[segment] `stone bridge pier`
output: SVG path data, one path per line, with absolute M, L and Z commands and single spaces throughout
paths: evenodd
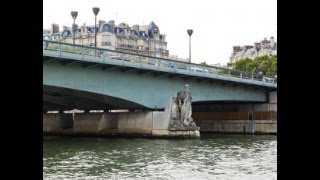
M 55 114 L 43 113 L 43 130 L 44 134 L 53 134 L 60 135 L 64 134 L 73 135 L 83 135 L 120 136 L 137 136 L 160 137 L 199 137 L 199 131 L 189 130 L 176 130 L 172 131 L 168 129 L 169 120 L 165 120 L 165 112 L 161 111 L 151 111 L 147 112 L 122 112 L 112 113 L 108 112 L 100 113 L 75 113 L 74 117 L 70 114 L 59 113 Z

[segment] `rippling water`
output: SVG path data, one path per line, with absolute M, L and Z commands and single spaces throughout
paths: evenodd
M 174 140 L 158 139 L 148 139 L 136 138 L 132 139 L 120 138 L 89 138 L 45 137 L 43 144 L 43 167 L 44 179 L 224 179 L 277 179 L 277 136 L 216 135 L 195 140 L 188 140 L 178 139 Z

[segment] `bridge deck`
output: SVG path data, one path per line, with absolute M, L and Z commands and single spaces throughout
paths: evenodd
M 174 77 L 181 77 L 186 78 L 194 77 L 200 79 L 212 79 L 226 81 L 233 83 L 238 83 L 258 86 L 269 89 L 277 89 L 277 84 L 275 79 L 255 74 L 227 69 L 219 67 L 209 66 L 204 66 L 197 64 L 190 63 L 155 57 L 110 50 L 97 48 L 88 47 L 58 42 L 54 42 L 48 41 L 48 43 L 43 51 L 44 60 L 61 60 L 65 64 L 77 62 L 83 63 L 85 67 L 102 66 L 107 69 L 116 67 L 121 68 L 122 71 L 129 71 L 133 69 L 138 70 L 140 74 L 144 73 L 155 72 L 159 75 L 170 74 Z

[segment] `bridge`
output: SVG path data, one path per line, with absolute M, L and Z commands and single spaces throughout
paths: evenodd
M 213 66 L 204 66 L 197 64 L 126 52 L 83 46 L 51 41 L 44 41 L 43 58 L 43 112 L 57 110 L 61 113 L 55 114 L 43 113 L 43 128 L 45 133 L 62 133 L 81 134 L 85 133 L 106 135 L 141 134 L 149 136 L 178 136 L 199 137 L 199 131 L 172 131 L 168 129 L 169 123 L 167 105 L 170 97 L 183 88 L 185 84 L 189 84 L 192 95 L 192 108 L 194 117 L 198 126 L 204 131 L 249 133 L 256 132 L 276 132 L 276 117 L 274 108 L 276 112 L 276 97 L 277 83 L 276 79 L 255 74 L 227 69 Z M 85 110 L 85 113 L 67 114 L 61 112 L 74 109 Z M 107 110 L 118 110 L 126 108 L 130 112 L 122 113 L 115 113 Z M 104 113 L 90 113 L 89 110 L 104 110 Z
M 262 103 L 268 101 L 268 92 L 277 90 L 277 83 L 276 79 L 260 75 L 212 66 L 205 66 L 197 64 L 125 52 L 84 46 L 52 41 L 44 41 L 43 58 L 43 107 L 45 111 L 52 110 L 62 110 L 81 109 L 85 110 L 100 109 L 147 109 L 152 110 L 165 108 L 169 98 L 176 92 L 182 89 L 185 84 L 189 84 L 193 99 L 193 104 L 213 103 L 222 102 L 242 102 Z

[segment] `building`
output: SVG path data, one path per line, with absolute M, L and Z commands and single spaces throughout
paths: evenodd
M 125 51 L 145 55 L 167 58 L 169 57 L 169 51 L 167 49 L 166 34 L 161 34 L 159 28 L 153 21 L 148 25 L 134 25 L 131 27 L 126 23 L 120 23 L 119 25 L 115 25 L 114 19 L 108 22 L 100 20 L 97 28 L 94 28 L 94 26 L 88 26 L 84 24 L 78 28 L 76 26 L 74 33 L 72 30 L 72 28 L 65 26 L 62 31 L 59 40 L 60 41 L 68 43 L 73 43 L 73 33 L 75 34 L 75 44 L 78 44 L 88 46 L 94 46 L 95 40 L 95 32 L 97 32 L 97 47 L 102 48 L 113 50 Z
M 54 34 L 55 33 L 59 33 L 60 32 L 59 29 L 59 25 L 54 23 L 52 25 L 52 33 Z
M 43 34 L 44 36 L 50 34 L 51 34 L 51 30 L 45 29 L 43 29 Z
M 254 43 L 254 45 L 247 45 L 240 47 L 242 46 L 233 46 L 233 51 L 230 58 L 230 63 L 229 61 L 228 66 L 232 66 L 233 63 L 240 59 L 249 58 L 249 59 L 253 59 L 260 56 L 269 55 L 277 55 L 277 41 L 276 43 L 273 36 L 269 38 L 271 39 L 269 40 L 266 39 L 268 38 L 265 38 L 259 42 Z

